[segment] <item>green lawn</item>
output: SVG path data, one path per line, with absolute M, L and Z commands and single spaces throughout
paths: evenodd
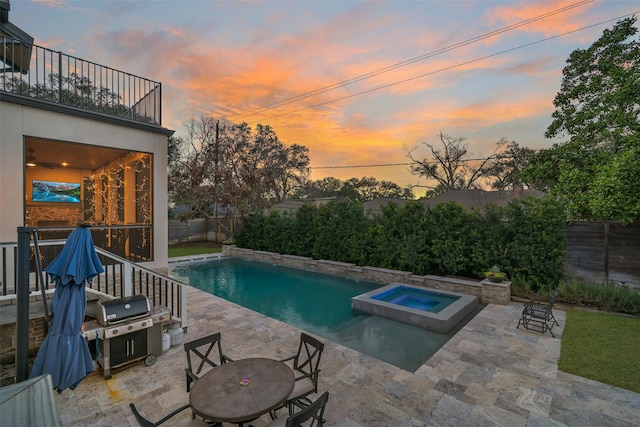
M 222 252 L 222 248 L 218 247 L 199 246 L 195 247 L 168 247 L 168 257 L 171 258 L 176 257 L 198 255 L 202 254 L 217 253 Z
M 640 372 L 638 361 L 640 353 L 640 318 L 635 318 L 577 310 L 567 310 L 566 324 L 563 334 L 560 358 L 558 366 L 560 370 L 608 384 L 640 393 Z

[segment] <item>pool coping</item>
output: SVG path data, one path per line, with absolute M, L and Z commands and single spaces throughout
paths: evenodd
M 326 260 L 318 260 L 303 256 L 282 254 L 271 252 L 240 248 L 234 245 L 223 245 L 222 252 L 225 256 L 246 259 L 310 271 L 340 276 L 356 280 L 368 281 L 385 285 L 396 282 L 410 283 L 414 285 L 454 292 L 459 292 L 476 296 L 482 305 L 494 303 L 505 305 L 509 304 L 511 295 L 511 282 L 496 283 L 490 282 L 486 279 L 481 282 L 467 279 L 430 275 L 421 276 L 407 271 L 392 270 L 386 268 L 367 266 L 359 266 L 355 264 Z
M 441 333 L 447 333 L 476 308 L 479 303 L 477 297 L 461 293 L 396 282 L 356 296 L 351 298 L 352 309 L 375 315 Z M 445 296 L 455 296 L 458 300 L 436 313 L 402 306 L 373 298 L 373 296 L 399 286 L 410 288 L 423 291 L 427 291 Z

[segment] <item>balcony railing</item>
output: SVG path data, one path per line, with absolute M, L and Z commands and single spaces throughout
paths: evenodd
M 0 91 L 84 110 L 161 126 L 161 83 L 35 45 L 24 45 L 20 41 L 4 37 L 0 43 L 0 61 L 4 69 L 0 76 Z
M 125 259 L 101 248 L 95 247 L 96 251 L 105 271 L 94 278 L 91 284 L 86 287 L 88 293 L 98 296 L 102 299 L 108 299 L 141 294 L 147 296 L 152 306 L 164 306 L 170 309 L 173 320 L 179 322 L 184 329 L 187 325 L 186 285 L 171 278 Z M 18 244 L 14 242 L 0 243 L 0 303 L 15 303 L 18 292 L 20 261 L 18 254 Z M 29 295 L 31 300 L 30 304 L 43 304 L 39 300 L 43 293 L 52 294 L 55 290 L 55 286 L 51 283 L 46 273 L 38 280 L 36 276 L 38 272 L 34 262 L 36 251 L 32 240 L 31 245 L 31 257 L 26 268 L 29 272 Z M 65 244 L 65 240 L 46 240 L 38 242 L 38 246 L 41 259 L 51 258 L 43 254 L 53 255 L 59 253 Z M 43 262 L 42 265 L 45 270 L 48 262 Z

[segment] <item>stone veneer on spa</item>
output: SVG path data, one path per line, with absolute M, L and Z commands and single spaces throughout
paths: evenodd
M 421 287 L 398 283 L 394 283 L 360 295 L 352 298 L 352 309 L 383 317 L 442 333 L 447 333 L 459 322 L 476 308 L 478 304 L 477 297 L 469 295 L 447 291 L 428 289 Z M 423 293 L 427 298 L 429 294 L 455 297 L 455 301 L 438 312 L 431 312 L 377 299 L 376 296 L 399 287 L 403 287 L 413 289 Z

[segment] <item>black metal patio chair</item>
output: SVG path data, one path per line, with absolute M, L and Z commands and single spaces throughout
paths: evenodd
M 157 422 L 153 422 L 143 416 L 137 409 L 133 403 L 130 403 L 130 407 L 138 424 L 142 427 L 156 427 L 167 421 L 179 413 L 186 409 L 190 408 L 190 405 L 185 405 L 173 411 L 169 414 L 162 418 Z M 192 419 L 185 424 L 181 425 L 188 427 L 211 427 L 215 425 L 210 424 L 200 419 L 197 419 L 192 417 Z
M 223 354 L 221 344 L 221 335 L 220 332 L 194 340 L 183 344 L 187 355 L 187 368 L 185 368 L 186 378 L 186 387 L 188 393 L 193 385 L 205 372 L 209 368 L 214 368 L 224 363 L 230 362 L 233 360 Z
M 284 363 L 290 363 L 296 377 L 294 388 L 284 406 L 287 406 L 290 416 L 294 411 L 294 405 L 300 408 L 304 408 L 312 403 L 308 396 L 313 393 L 317 393 L 318 387 L 318 381 L 320 370 L 319 365 L 322 353 L 324 349 L 324 344 L 317 339 L 303 332 L 300 334 L 300 342 L 296 354 L 280 360 Z M 275 411 L 271 411 L 272 418 L 275 418 Z
M 311 422 L 307 427 L 322 427 L 326 421 L 323 417 L 327 401 L 330 393 L 326 390 L 321 396 L 303 409 L 295 414 L 284 417 L 280 417 L 263 427 L 301 427 L 304 422 L 311 420 Z
M 553 314 L 553 306 L 559 294 L 559 288 L 557 288 L 547 304 L 538 303 L 533 300 L 529 303 L 524 305 L 521 318 L 518 323 L 517 328 L 521 325 L 526 329 L 544 333 L 548 330 L 553 337 L 555 337 L 552 330 L 554 326 L 560 326 Z

